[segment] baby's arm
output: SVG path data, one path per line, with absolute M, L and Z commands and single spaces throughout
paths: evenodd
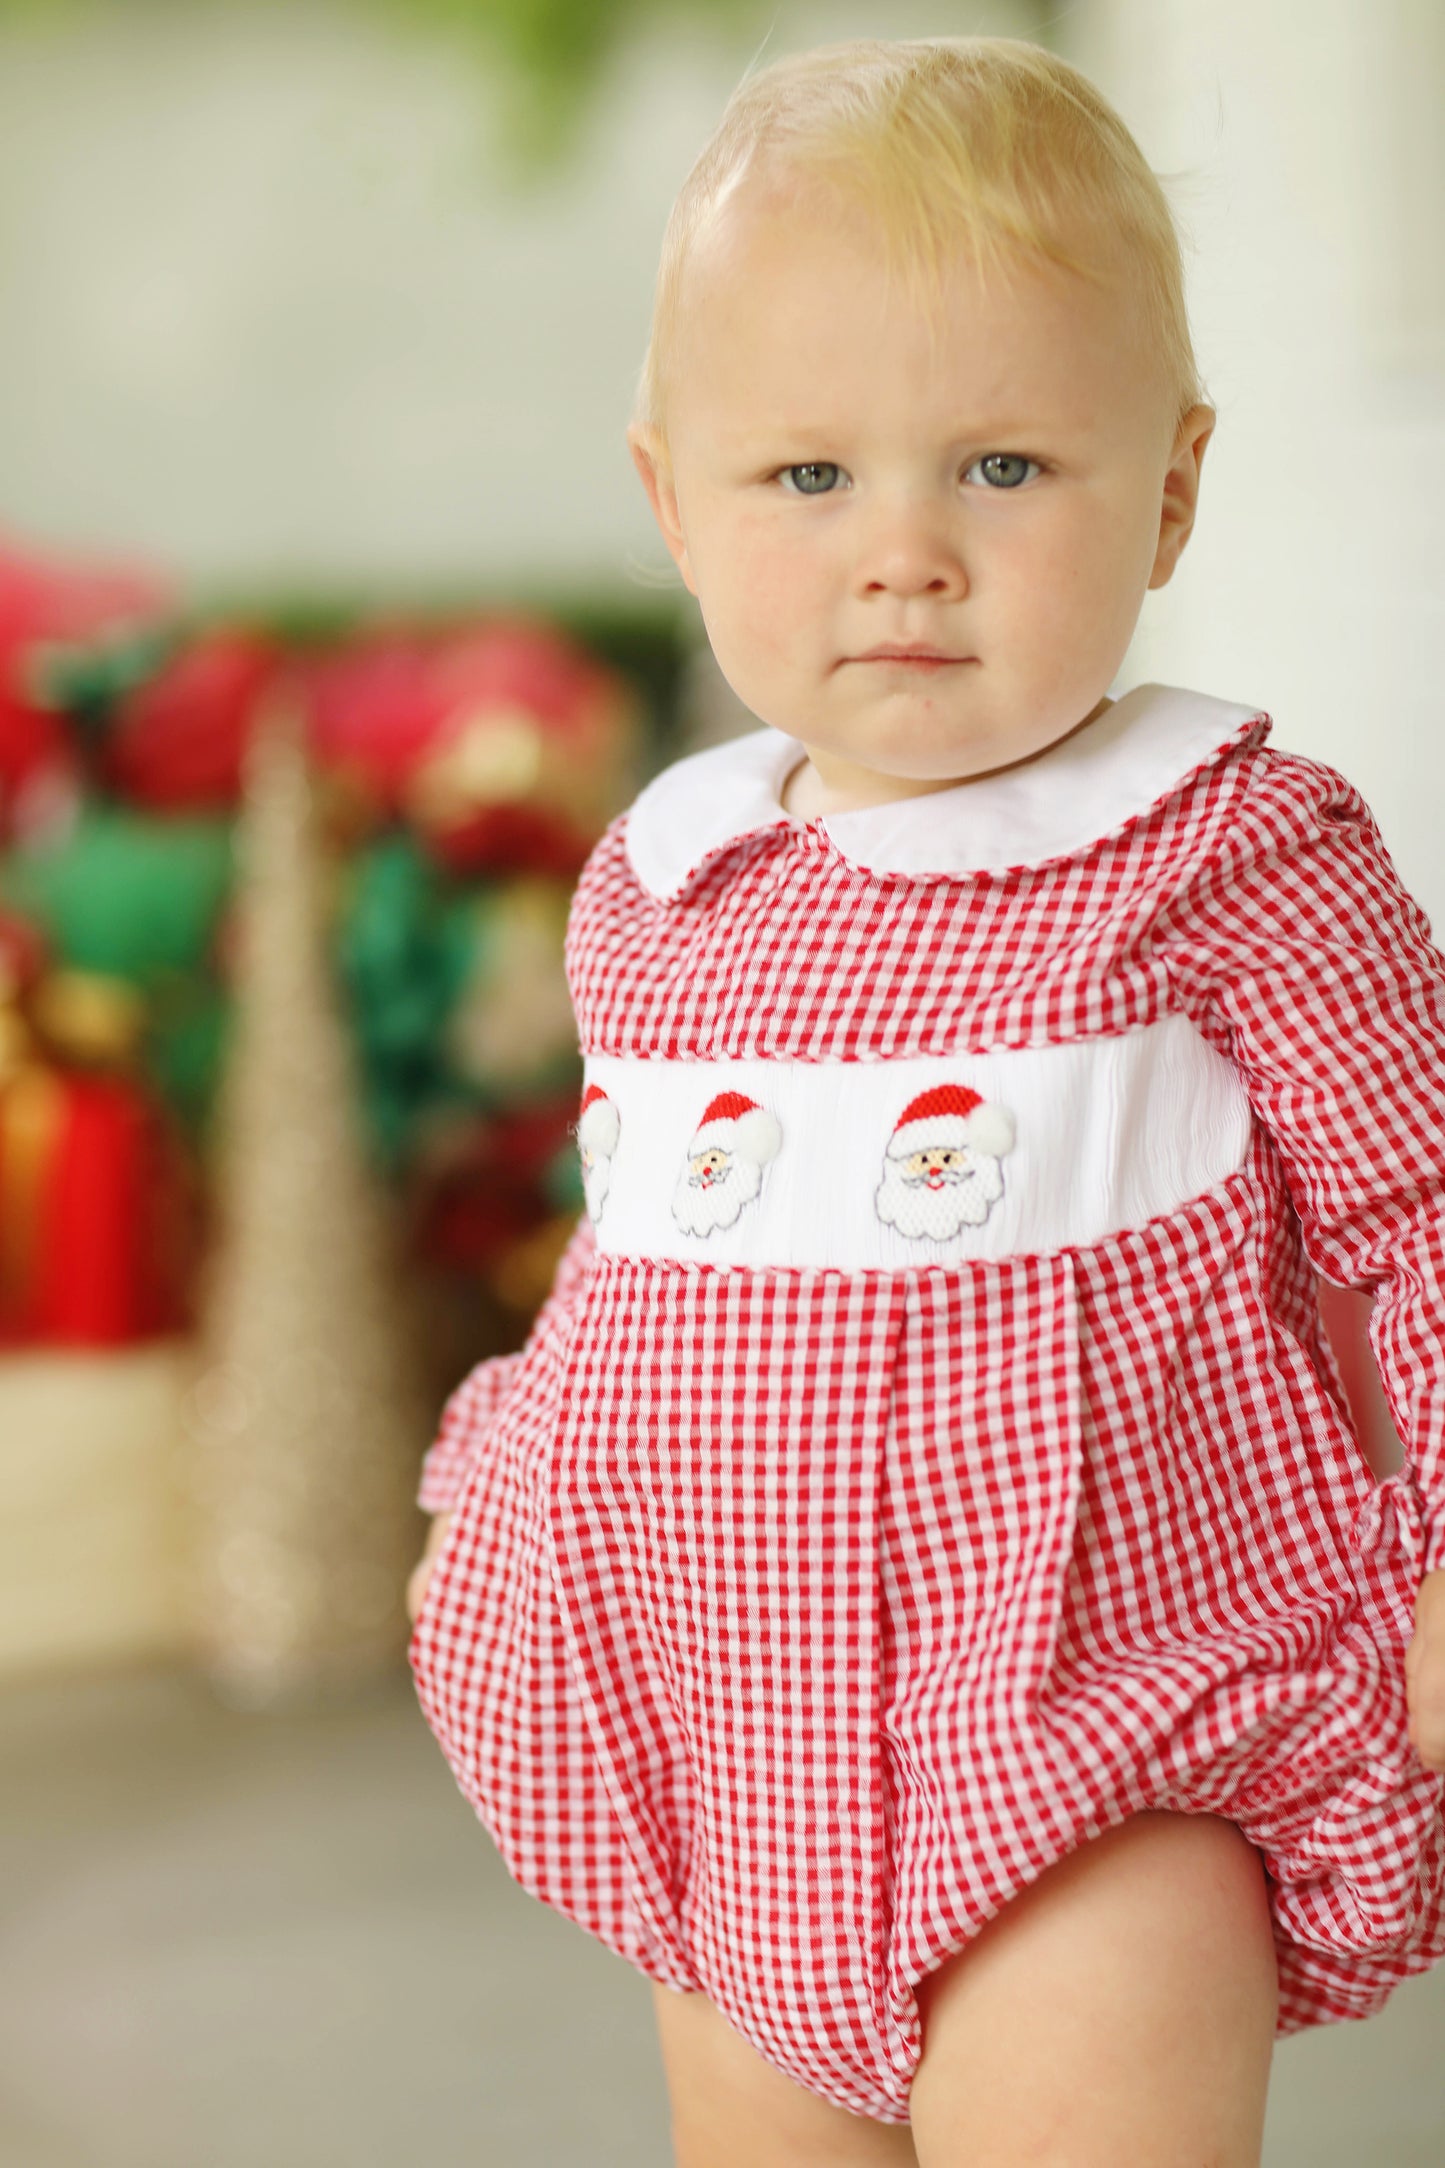
M 414 1624 L 420 1612 L 433 1564 L 444 1542 L 453 1517 L 453 1512 L 448 1510 L 436 1513 L 431 1522 L 423 1552 L 408 1579 L 406 1591 L 406 1610 L 409 1620 Z
M 477 1450 L 490 1431 L 517 1376 L 529 1348 L 562 1327 L 582 1289 L 595 1249 L 592 1223 L 584 1213 L 558 1263 L 551 1290 L 534 1323 L 526 1348 L 479 1363 L 446 1402 L 436 1440 L 423 1464 L 417 1501 L 423 1510 L 435 1515 L 422 1556 L 409 1579 L 407 1594 L 408 1612 L 414 1620 L 420 1608 L 430 1570 L 441 1545 Z
M 1194 886 L 1167 943 L 1171 970 L 1195 1013 L 1223 1027 L 1252 1103 L 1279 1150 L 1311 1263 L 1330 1281 L 1375 1292 L 1370 1334 L 1393 1416 L 1407 1451 L 1406 1481 L 1418 1506 L 1421 1584 L 1409 1671 L 1413 1740 L 1429 1766 L 1445 1769 L 1445 1150 L 1445 960 L 1432 945 L 1424 915 L 1403 891 L 1366 806 L 1345 781 L 1309 761 L 1259 755 L 1256 781 L 1223 851 Z
M 1425 1573 L 1416 1603 L 1416 1633 L 1406 1654 L 1407 1691 L 1411 1716 L 1410 1738 L 1422 1762 L 1431 1769 L 1445 1774 L 1445 1569 Z

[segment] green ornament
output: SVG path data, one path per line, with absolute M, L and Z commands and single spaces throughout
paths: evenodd
M 153 991 L 144 1044 L 146 1069 L 190 1131 L 202 1131 L 212 1108 L 223 1070 L 231 1019 L 231 1005 L 220 986 L 210 980 L 176 980 Z
M 151 680 L 184 642 L 184 628 L 172 626 L 132 632 L 89 644 L 42 647 L 32 660 L 30 676 L 44 704 L 68 714 L 82 733 L 94 737 L 103 731 L 114 708 L 125 696 Z
M 127 809 L 90 805 L 71 832 L 57 842 L 13 852 L 0 867 L 0 897 L 41 928 L 58 962 L 76 969 L 123 978 L 145 989 L 166 973 L 197 974 L 205 971 L 216 927 L 230 889 L 232 874 L 231 822 L 225 819 L 162 819 Z
M 353 863 L 338 938 L 338 961 L 350 1000 L 362 1068 L 363 1093 L 376 1143 L 389 1165 L 403 1160 L 419 1118 L 449 1092 L 440 1050 L 444 1024 L 468 969 L 458 920 L 452 908 L 448 884 L 408 834 L 391 833 L 361 852 Z

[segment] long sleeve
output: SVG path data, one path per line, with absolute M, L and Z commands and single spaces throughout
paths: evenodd
M 584 1213 L 560 1259 L 550 1292 L 534 1323 L 527 1348 L 480 1362 L 450 1397 L 443 1410 L 437 1438 L 423 1462 L 417 1504 L 427 1513 L 449 1512 L 456 1504 L 472 1459 L 496 1419 L 531 1345 L 561 1329 L 585 1282 L 595 1249 L 592 1223 Z
M 1445 960 L 1432 944 L 1425 916 L 1401 887 L 1369 811 L 1353 788 L 1329 770 L 1287 756 L 1266 755 L 1229 841 L 1160 929 L 1163 961 L 1192 1011 L 1237 1065 L 1257 1116 L 1275 1140 L 1310 1262 L 1329 1281 L 1372 1291 L 1371 1339 L 1426 1525 L 1425 1570 L 1445 1567 Z

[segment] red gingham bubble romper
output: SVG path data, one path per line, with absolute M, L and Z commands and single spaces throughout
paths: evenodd
M 1270 1881 L 1285 2030 L 1377 2011 L 1395 1984 L 1445 1955 L 1443 1787 L 1408 1746 L 1403 1657 L 1422 1571 L 1445 1566 L 1445 969 L 1353 789 L 1320 765 L 1270 750 L 1259 711 L 1143 686 L 1033 763 L 901 803 L 798 822 L 779 803 L 801 748 L 768 729 L 676 764 L 607 833 L 580 879 L 567 956 L 588 1075 L 578 1130 L 589 1207 L 524 1351 L 481 1366 L 453 1397 L 424 1475 L 423 1505 L 456 1510 L 412 1642 L 419 1697 L 456 1775 L 520 1882 L 664 1984 L 704 1991 L 773 2064 L 843 2108 L 901 2124 L 920 2047 L 914 1986 L 1051 1863 L 1094 1834 L 1148 1807 L 1228 1816 L 1260 1851 Z M 1377 1488 L 1356 1446 L 1318 1314 L 1312 1271 L 1376 1293 L 1371 1333 L 1409 1465 Z

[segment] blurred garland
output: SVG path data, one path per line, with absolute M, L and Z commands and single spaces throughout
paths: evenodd
M 441 32 L 474 44 L 503 64 L 511 92 L 501 117 L 511 151 L 525 161 L 539 166 L 555 159 L 574 142 L 580 117 L 614 50 L 651 23 L 667 20 L 711 27 L 726 38 L 758 33 L 771 17 L 765 0 L 351 0 L 352 6 L 402 22 L 420 32 Z M 113 4 L 113 0 L 0 0 L 0 22 L 20 16 L 61 16 Z M 278 0 L 223 0 L 232 11 L 278 4 Z M 153 8 L 174 7 L 176 0 L 149 0 Z

